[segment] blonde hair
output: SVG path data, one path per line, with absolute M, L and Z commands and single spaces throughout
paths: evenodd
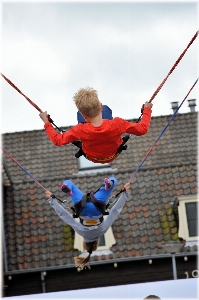
M 73 98 L 76 106 L 79 111 L 86 116 L 91 118 L 94 117 L 95 117 L 100 113 L 101 109 L 101 104 L 98 98 L 98 96 L 97 91 L 92 88 L 88 87 L 86 88 L 82 88 L 75 94 Z
M 81 269 L 79 270 L 82 270 L 87 267 L 90 269 L 90 265 L 88 263 L 90 259 L 90 257 L 92 253 L 92 251 L 95 251 L 97 249 L 99 241 L 99 239 L 98 239 L 93 242 L 86 243 L 84 240 L 83 245 L 85 250 L 86 249 L 89 253 L 90 254 L 86 257 L 85 257 L 80 256 L 74 257 L 76 267 L 79 268 Z

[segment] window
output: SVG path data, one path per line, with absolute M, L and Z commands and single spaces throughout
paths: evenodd
M 192 237 L 196 236 L 198 235 L 197 230 L 198 211 L 198 202 L 192 202 L 190 203 L 185 203 L 186 211 L 187 220 L 189 236 Z
M 105 246 L 105 236 L 103 235 L 102 237 L 101 235 L 98 246 L 100 247 L 101 246 Z
M 198 204 L 197 195 L 193 195 L 189 196 L 185 196 L 179 197 L 177 199 L 178 206 L 179 222 L 179 229 L 178 236 L 183 239 L 187 241 L 194 241 L 199 239 L 198 234 L 198 229 L 197 231 L 198 225 Z
M 105 165 L 110 165 L 108 164 L 94 163 L 91 161 L 90 161 L 83 156 L 82 155 L 79 159 L 79 168 L 82 169 L 95 168 L 99 167 L 103 167 Z
M 78 173 L 73 173 L 73 175 L 81 174 L 92 173 L 108 171 L 114 171 L 118 169 L 116 168 L 112 168 L 110 163 L 103 163 L 105 164 L 98 163 L 94 163 L 91 161 L 87 160 L 84 156 L 80 156 L 78 159 L 78 169 L 79 169 Z

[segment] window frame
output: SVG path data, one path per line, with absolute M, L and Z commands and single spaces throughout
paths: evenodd
M 86 159 L 84 156 L 80 156 L 78 159 L 78 169 L 79 171 L 83 171 L 88 170 L 88 171 L 93 170 L 91 171 L 96 170 L 107 168 L 110 168 L 110 163 L 100 164 L 102 163 L 95 163 Z M 88 166 L 85 166 L 84 164 L 84 160 L 87 161 Z M 82 167 L 81 165 L 81 160 L 83 160 L 82 166 L 83 165 Z
M 198 203 L 197 201 L 193 201 L 191 202 L 186 202 L 185 204 L 187 219 L 189 235 L 189 237 L 194 237 L 196 236 L 198 225 L 197 227 L 198 216 L 197 211 L 198 213 Z M 193 221 L 193 226 L 192 224 Z
M 191 237 L 189 236 L 188 219 L 187 221 L 186 204 L 188 203 L 197 202 L 198 204 L 198 199 L 197 195 L 191 195 L 189 196 L 182 196 L 177 198 L 178 206 L 179 224 L 178 236 L 179 238 L 183 238 L 186 241 L 194 241 L 199 240 L 199 236 L 195 236 Z M 198 219 L 197 222 L 198 224 Z

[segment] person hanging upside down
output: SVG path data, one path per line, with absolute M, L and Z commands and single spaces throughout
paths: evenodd
M 73 204 L 75 208 L 80 221 L 76 221 L 72 215 L 62 206 L 58 203 L 55 196 L 49 191 L 44 192 L 49 199 L 48 202 L 53 208 L 61 219 L 67 224 L 71 226 L 74 230 L 78 234 L 83 237 L 84 249 L 86 249 L 89 254 L 87 257 L 83 257 L 79 256 L 74 258 L 76 266 L 82 270 L 86 266 L 90 268 L 88 263 L 90 259 L 92 252 L 96 250 L 98 245 L 100 236 L 104 235 L 118 216 L 122 209 L 128 196 L 127 192 L 131 186 L 129 182 L 124 185 L 124 190 L 121 195 L 117 201 L 110 210 L 108 215 L 106 219 L 103 218 L 103 207 L 107 202 L 109 198 L 117 183 L 116 177 L 104 178 L 104 185 L 98 189 L 94 194 L 94 203 L 90 201 L 93 200 L 88 197 L 85 202 L 82 202 L 84 198 L 84 195 L 77 187 L 73 182 L 69 180 L 65 180 L 62 185 L 61 188 L 67 196 L 70 196 Z
M 47 136 L 55 146 L 60 146 L 79 141 L 83 142 L 81 143 L 84 156 L 89 160 L 95 163 L 107 163 L 113 161 L 118 155 L 118 150 L 123 141 L 121 135 L 127 133 L 139 136 L 145 135 L 149 129 L 151 119 L 152 103 L 146 101 L 143 107 L 143 115 L 141 121 L 138 123 L 129 122 L 119 117 L 116 117 L 111 120 L 105 119 L 102 118 L 103 105 L 99 100 L 97 91 L 90 87 L 80 89 L 73 97 L 76 106 L 86 122 L 87 123 L 80 123 L 70 128 L 70 130 L 61 134 L 57 133 L 50 122 L 49 117 L 46 111 L 39 114 L 40 118 L 43 120 Z

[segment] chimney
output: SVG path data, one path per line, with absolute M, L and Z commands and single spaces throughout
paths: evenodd
M 197 99 L 192 99 L 188 100 L 188 105 L 190 108 L 190 112 L 195 112 L 196 100 Z
M 171 102 L 171 106 L 173 107 L 171 107 L 173 110 L 173 114 L 175 112 L 178 107 L 178 102 Z

